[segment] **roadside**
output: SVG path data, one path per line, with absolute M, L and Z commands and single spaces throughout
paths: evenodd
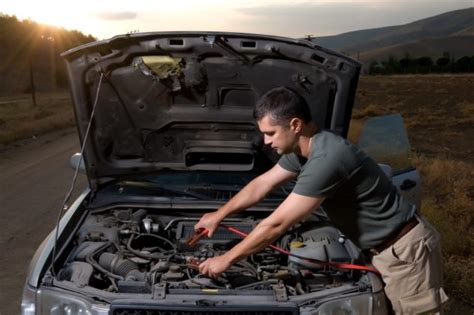
M 61 208 L 64 197 L 70 186 L 73 172 L 69 164 L 69 157 L 80 150 L 78 138 L 74 127 L 38 136 L 36 139 L 29 139 L 13 143 L 0 149 L 0 227 L 0 267 L 0 314 L 18 314 L 21 298 L 22 289 L 30 259 L 41 242 L 54 227 L 58 212 Z M 79 175 L 73 199 L 86 187 L 87 183 L 84 175 Z
M 66 89 L 55 93 L 38 93 L 36 99 L 37 105 L 33 106 L 31 95 L 27 94 L 23 94 L 14 96 L 4 96 L 0 97 L 0 146 L 23 139 L 35 137 L 42 134 L 74 126 L 73 111 L 69 93 Z

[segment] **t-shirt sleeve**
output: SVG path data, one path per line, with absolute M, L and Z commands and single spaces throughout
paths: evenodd
M 299 175 L 295 186 L 293 190 L 294 193 L 301 195 L 313 197 L 329 197 L 346 181 L 346 177 L 342 167 L 337 161 L 331 159 L 324 155 L 323 156 L 312 158 L 308 160 L 304 168 Z
M 291 153 L 289 154 L 285 154 L 281 156 L 278 162 L 278 165 L 285 169 L 291 172 L 297 173 L 300 172 L 301 168 L 301 164 L 298 159 L 296 155 L 296 154 Z

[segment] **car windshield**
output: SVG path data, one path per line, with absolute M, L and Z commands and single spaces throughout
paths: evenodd
M 249 182 L 258 175 L 253 172 L 225 172 L 221 171 L 217 172 L 213 171 L 171 171 L 167 172 L 161 172 L 155 175 L 148 175 L 139 177 L 135 177 L 131 180 L 123 181 L 118 184 L 122 186 L 142 188 L 159 191 L 160 195 L 167 196 L 171 195 L 206 200 L 225 200 L 231 198 L 236 194 Z M 284 199 L 291 191 L 294 185 L 294 181 L 274 190 L 266 196 L 266 200 Z

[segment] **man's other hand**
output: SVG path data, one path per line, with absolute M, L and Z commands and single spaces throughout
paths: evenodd
M 230 259 L 224 255 L 215 257 L 206 260 L 199 265 L 199 272 L 204 275 L 211 278 L 217 279 L 222 273 L 228 269 L 231 265 Z
M 194 227 L 195 231 L 197 231 L 202 228 L 204 228 L 208 230 L 208 235 L 209 239 L 214 233 L 217 229 L 222 219 L 221 218 L 217 211 L 213 212 L 212 212 L 204 214 L 199 221 Z

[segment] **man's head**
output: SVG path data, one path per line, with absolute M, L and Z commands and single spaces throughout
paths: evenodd
M 287 124 L 294 118 L 298 118 L 308 124 L 311 120 L 311 114 L 309 108 L 305 99 L 295 92 L 285 87 L 279 87 L 271 90 L 264 94 L 257 103 L 253 114 L 256 121 L 260 121 L 264 116 L 269 115 L 275 123 L 282 125 Z
M 264 142 L 269 145 L 280 154 L 284 154 L 298 151 L 298 143 L 299 137 L 307 128 L 311 123 L 311 114 L 308 106 L 304 98 L 288 88 L 280 87 L 271 90 L 261 97 L 254 110 L 254 117 L 258 124 L 260 130 L 264 136 Z

